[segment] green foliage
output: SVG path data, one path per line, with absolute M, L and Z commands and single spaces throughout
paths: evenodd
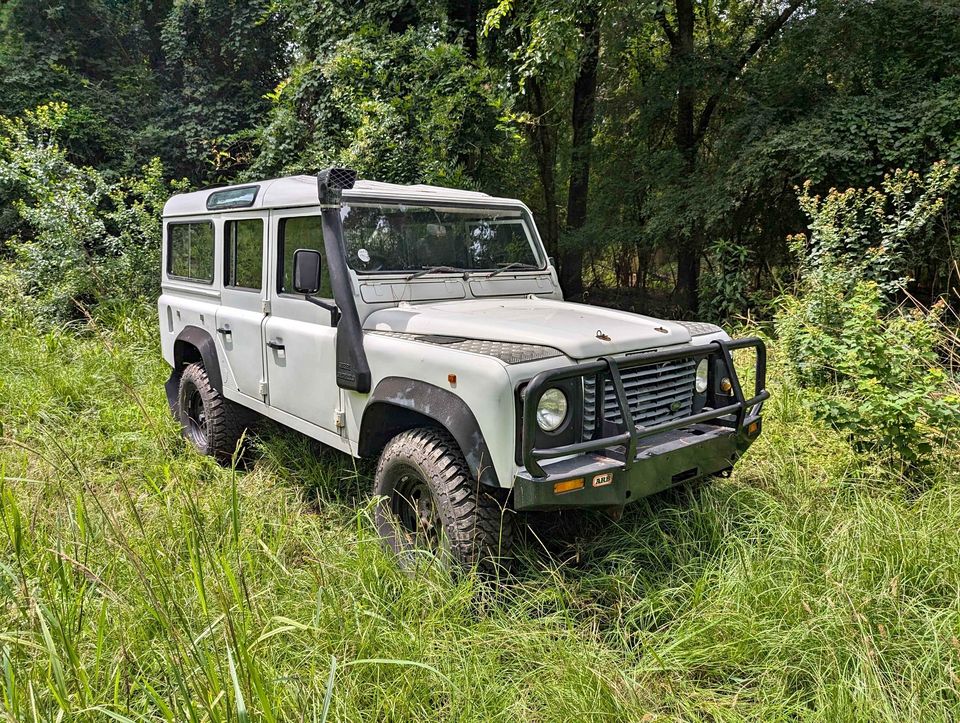
M 161 235 L 159 217 L 164 201 L 181 186 L 165 182 L 162 165 L 155 159 L 143 167 L 136 178 L 121 178 L 111 183 L 97 170 L 73 164 L 56 138 L 70 112 L 60 103 L 40 107 L 16 119 L 0 117 L 0 183 L 17 198 L 15 206 L 22 221 L 17 235 L 5 241 L 15 258 L 13 267 L 40 317 L 53 321 L 73 318 L 79 314 L 78 307 L 104 301 L 155 297 L 158 291 L 157 274 L 144 271 L 159 268 Z
M 801 298 L 788 297 L 778 318 L 778 329 L 794 380 L 810 391 L 809 400 L 817 414 L 851 436 L 859 449 L 893 459 L 905 469 L 927 467 L 932 453 L 960 427 L 960 388 L 944 369 L 938 355 L 945 341 L 940 312 L 901 308 L 889 309 L 881 289 L 873 282 L 860 282 L 851 290 L 846 285 L 845 274 L 823 271 L 806 282 Z
M 861 449 L 892 456 L 907 468 L 922 467 L 933 450 L 960 425 L 960 387 L 943 368 L 940 355 L 950 350 L 942 318 L 942 304 L 927 312 L 910 302 L 892 306 L 892 295 L 905 287 L 906 251 L 912 238 L 921 233 L 942 205 L 941 195 L 957 180 L 958 170 L 939 163 L 925 179 L 914 173 L 900 171 L 884 179 L 881 189 L 832 191 L 824 198 L 810 196 L 807 186 L 801 194 L 801 204 L 810 217 L 811 241 L 799 236 L 792 240 L 803 275 L 797 295 L 785 297 L 776 323 L 794 380 L 810 391 L 810 401 L 820 415 L 848 433 Z
M 743 246 L 722 239 L 715 242 L 708 250 L 709 271 L 701 278 L 700 316 L 707 320 L 720 321 L 732 319 L 744 313 L 746 303 L 749 298 L 749 276 L 752 264 L 750 250 Z
M 265 94 L 281 80 L 285 57 L 286 16 L 279 4 L 270 0 L 180 0 L 172 5 L 161 26 L 166 109 L 161 118 L 164 138 L 169 147 L 162 156 L 173 172 L 201 178 L 214 183 L 230 181 L 253 162 L 254 127 L 267 112 L 270 104 Z
M 851 188 L 841 192 L 833 189 L 823 198 L 811 194 L 811 182 L 806 182 L 799 196 L 800 207 L 808 215 L 811 241 L 805 250 L 803 235 L 794 237 L 794 252 L 800 261 L 800 271 L 804 274 L 817 274 L 829 266 L 844 270 L 852 282 L 867 280 L 875 282 L 887 293 L 893 293 L 906 287 L 908 271 L 917 264 L 918 244 L 913 243 L 944 209 L 944 197 L 951 193 L 960 179 L 960 168 L 942 161 L 935 164 L 925 177 L 914 171 L 900 169 L 884 176 L 879 188 Z
M 805 216 L 789 189 L 809 178 L 811 199 L 833 187 L 879 188 L 891 168 L 927 168 L 937 159 L 960 163 L 960 22 L 960 0 L 918 3 L 911 0 L 811 0 L 766 42 L 761 32 L 785 5 L 771 0 L 693 4 L 692 49 L 679 61 L 664 26 L 677 29 L 677 2 L 531 1 L 370 0 L 351 4 L 318 0 L 10 0 L 0 5 L 0 115 L 15 117 L 44 103 L 63 102 L 69 107 L 56 136 L 71 163 L 96 169 L 109 183 L 135 175 L 154 157 L 160 158 L 168 174 L 202 185 L 312 170 L 335 162 L 355 165 L 365 176 L 400 182 L 434 182 L 523 198 L 533 209 L 556 256 L 582 249 L 590 284 L 631 286 L 663 296 L 673 287 L 668 268 L 681 245 L 704 251 L 705 311 L 713 314 L 719 279 L 711 271 L 709 239 L 723 239 L 747 249 L 763 271 L 750 279 L 749 298 L 762 300 L 792 260 L 785 238 L 804 228 Z M 586 48 L 583 19 L 594 12 L 599 19 L 600 54 L 588 200 L 587 235 L 565 233 L 564 196 L 570 180 L 574 84 Z M 914 294 L 929 304 L 955 286 L 957 184 L 943 195 L 942 213 L 896 259 Z M 679 89 L 692 93 L 696 149 L 681 149 L 677 133 Z M 19 218 L 10 189 L 0 189 L 0 238 L 16 234 Z M 754 41 L 763 49 L 731 76 Z
M 112 2 L 103 0 L 13 0 L 0 6 L 0 114 L 12 117 L 49 102 L 65 102 L 71 110 L 60 131 L 60 141 L 74 163 L 93 166 L 113 180 L 120 175 L 134 174 L 153 157 L 159 157 L 170 172 L 200 181 L 214 181 L 233 176 L 251 163 L 252 130 L 269 105 L 263 96 L 279 82 L 287 50 L 285 15 L 269 0 L 152 0 L 148 2 Z
M 250 174 L 268 175 L 301 172 L 333 164 L 356 167 L 363 177 L 400 183 L 429 182 L 452 186 L 475 186 L 479 180 L 495 178 L 502 170 L 495 165 L 495 155 L 489 152 L 497 136 L 498 111 L 491 75 L 471 62 L 461 46 L 447 42 L 445 30 L 432 25 L 411 27 L 399 32 L 364 24 L 343 38 L 317 49 L 293 68 L 290 78 L 271 95 L 274 105 L 258 142 L 260 154 Z

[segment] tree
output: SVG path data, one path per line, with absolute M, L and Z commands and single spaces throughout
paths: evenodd
M 414 4 L 387 1 L 345 6 L 292 4 L 291 14 L 296 52 L 288 74 L 271 96 L 273 105 L 259 135 L 259 157 L 252 173 L 266 175 L 342 163 L 356 168 L 366 177 L 402 183 L 424 182 L 467 187 L 501 188 L 511 173 L 497 149 L 512 142 L 499 126 L 499 88 L 488 69 L 472 57 L 464 27 L 451 21 L 446 4 Z
M 561 244 L 564 231 L 579 231 L 587 221 L 598 72 L 601 49 L 601 21 L 603 9 L 599 0 L 582 0 L 576 3 L 561 3 L 551 0 L 520 4 L 504 0 L 487 14 L 484 33 L 497 41 L 488 61 L 506 67 L 512 102 L 516 110 L 512 120 L 523 128 L 535 160 L 542 197 L 541 230 L 548 251 L 558 262 L 562 287 L 566 296 L 579 296 L 582 291 L 582 249 L 578 244 Z M 560 214 L 560 192 L 564 180 L 563 163 L 568 163 L 566 217 L 564 224 Z
M 798 9 L 811 0 L 788 0 L 784 2 L 757 2 L 744 16 L 744 8 L 735 6 L 729 18 L 725 18 L 725 7 L 706 2 L 699 6 L 694 0 L 672 0 L 672 19 L 658 0 L 655 16 L 670 49 L 670 68 L 676 81 L 675 122 L 674 134 L 676 147 L 681 159 L 681 184 L 696 173 L 699 153 L 719 105 L 754 57 L 774 40 Z M 697 309 L 700 258 L 704 245 L 705 235 L 702 221 L 698 220 L 679 237 L 677 284 L 682 300 L 689 309 Z M 699 66 L 705 61 L 698 51 L 698 10 L 706 31 L 703 42 L 719 62 L 705 74 Z M 727 34 L 731 39 L 719 46 L 711 47 L 718 35 L 712 31 L 726 23 L 730 25 Z
M 586 3 L 577 20 L 578 31 L 583 43 L 578 68 L 573 87 L 571 129 L 571 153 L 567 208 L 567 228 L 572 231 L 578 231 L 583 228 L 587 220 L 589 187 L 594 129 L 595 106 L 600 56 L 600 24 L 599 9 L 595 1 Z M 563 253 L 561 284 L 567 296 L 579 297 L 583 290 L 583 251 L 578 243 Z

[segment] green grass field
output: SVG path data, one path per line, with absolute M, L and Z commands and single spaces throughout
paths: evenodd
M 469 577 L 454 584 L 430 568 L 415 577 L 400 573 L 381 549 L 370 523 L 370 470 L 287 431 L 265 430 L 252 470 L 233 473 L 190 451 L 169 416 L 162 388 L 166 373 L 149 312 L 118 317 L 103 327 L 82 326 L 45 334 L 0 323 L 0 716 L 9 720 L 524 721 L 706 719 L 947 720 L 960 718 L 960 470 L 943 460 L 926 486 L 906 486 L 806 415 L 797 393 L 773 380 L 764 435 L 730 479 L 662 495 L 631 506 L 620 523 L 589 516 L 580 535 L 547 540 L 544 524 L 524 536 L 515 578 L 496 591 Z

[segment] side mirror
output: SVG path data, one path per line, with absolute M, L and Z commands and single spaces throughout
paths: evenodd
M 293 285 L 296 292 L 311 296 L 321 289 L 321 253 L 315 250 L 303 249 L 297 249 L 294 254 L 294 274 Z

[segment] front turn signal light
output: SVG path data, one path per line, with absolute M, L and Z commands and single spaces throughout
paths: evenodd
M 567 480 L 554 483 L 554 494 L 560 494 L 581 489 L 584 487 L 584 478 L 577 478 L 575 479 Z
M 720 382 L 719 386 L 721 391 L 725 393 L 729 393 L 732 388 L 732 381 L 728 378 L 724 377 Z

